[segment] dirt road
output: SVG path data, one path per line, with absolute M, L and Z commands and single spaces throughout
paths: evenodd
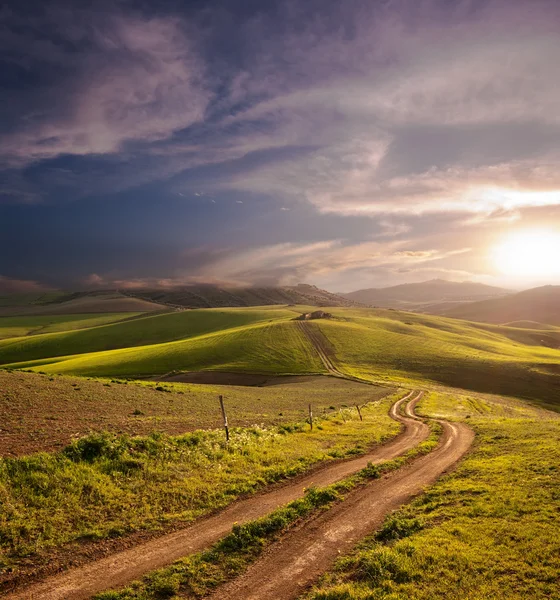
M 285 536 L 268 550 L 243 576 L 223 586 L 211 596 L 211 600 L 271 600 L 294 600 L 323 573 L 331 567 L 339 555 L 349 552 L 356 543 L 380 526 L 387 514 L 409 500 L 426 486 L 431 484 L 466 453 L 474 437 L 473 432 L 463 424 L 441 422 L 444 430 L 441 444 L 435 451 L 414 461 L 411 465 L 366 485 L 329 511 L 310 521 Z
M 236 522 L 241 523 L 258 518 L 289 502 L 302 496 L 305 488 L 313 486 L 322 487 L 335 482 L 367 466 L 368 462 L 377 463 L 397 457 L 414 447 L 429 436 L 429 429 L 422 421 L 399 414 L 402 404 L 410 405 L 411 414 L 421 394 L 411 392 L 391 407 L 390 416 L 404 425 L 404 431 L 389 442 L 359 457 L 325 465 L 315 470 L 292 479 L 282 485 L 274 486 L 267 491 L 236 502 L 217 514 L 200 520 L 185 528 L 85 565 L 62 573 L 25 588 L 9 593 L 4 597 L 14 600 L 80 600 L 89 598 L 94 594 L 107 589 L 123 586 L 140 577 L 147 572 L 165 566 L 182 557 L 206 548 L 228 533 Z

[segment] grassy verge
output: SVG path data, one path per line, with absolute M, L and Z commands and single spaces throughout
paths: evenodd
M 426 454 L 435 448 L 441 427 L 434 423 L 429 439 L 399 458 L 376 465 L 370 465 L 358 473 L 335 484 L 322 488 L 307 489 L 305 496 L 273 512 L 267 516 L 242 525 L 235 525 L 232 532 L 209 549 L 177 561 L 170 566 L 150 573 L 141 580 L 122 590 L 105 592 L 95 596 L 95 600 L 152 600 L 175 597 L 178 593 L 181 598 L 202 598 L 220 585 L 242 573 L 262 552 L 267 546 L 299 522 L 329 508 L 332 504 L 344 500 L 345 494 L 372 479 L 399 468 L 420 454 Z
M 364 422 L 359 421 L 355 409 L 346 409 L 318 420 L 312 432 L 306 424 L 234 429 L 231 442 L 226 447 L 221 430 L 199 431 L 179 436 L 156 434 L 138 438 L 100 433 L 77 440 L 62 451 L 54 454 L 40 453 L 25 457 L 0 459 L 0 567 L 14 566 L 24 556 L 39 555 L 52 547 L 83 539 L 101 539 L 143 529 L 156 529 L 173 522 L 186 522 L 228 504 L 241 495 L 254 492 L 267 484 L 303 471 L 318 462 L 364 452 L 368 447 L 394 436 L 399 430 L 399 425 L 388 417 L 387 412 L 391 404 L 401 393 L 363 407 Z
M 558 574 L 560 570 L 560 523 L 558 519 L 560 479 L 560 419 L 555 415 L 509 401 L 451 394 L 428 394 L 421 404 L 421 411 L 432 416 L 467 421 L 477 434 L 474 448 L 453 473 L 443 478 L 415 501 L 391 516 L 377 534 L 363 542 L 353 554 L 340 560 L 333 571 L 325 576 L 319 586 L 304 597 L 309 600 L 425 600 L 439 598 L 462 600 L 531 598 L 536 600 L 560 597 Z

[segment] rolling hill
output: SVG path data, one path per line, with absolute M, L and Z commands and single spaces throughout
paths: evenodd
M 194 308 L 240 307 L 293 304 L 312 306 L 355 306 L 356 302 L 341 295 L 334 294 L 312 285 L 300 284 L 296 286 L 270 287 L 248 287 L 228 288 L 211 285 L 195 285 L 173 290 L 141 290 L 124 292 L 129 296 L 149 301 L 177 307 Z
M 430 308 L 435 308 L 434 312 L 438 313 L 457 304 L 487 299 L 507 295 L 510 291 L 497 287 L 471 282 L 456 282 L 439 279 L 434 279 L 426 282 L 405 284 L 383 288 L 374 288 L 364 289 L 341 295 L 349 300 L 369 306 L 407 310 L 417 310 L 431 312 Z
M 61 315 L 102 313 L 147 312 L 169 310 L 169 307 L 154 302 L 132 297 L 113 291 L 103 291 L 101 292 L 52 292 L 44 294 L 19 294 L 0 296 L 0 316 L 47 315 Z
M 172 372 L 214 371 L 286 374 L 322 373 L 325 369 L 314 347 L 298 327 L 294 317 L 308 307 L 270 307 L 256 308 L 202 309 L 149 316 L 77 330 L 0 340 L 0 366 L 82 376 L 139 377 L 159 376 Z M 396 310 L 334 307 L 329 309 L 334 318 L 309 322 L 323 337 L 326 351 L 339 370 L 349 375 L 390 384 L 403 383 L 418 385 L 439 384 L 484 392 L 510 395 L 529 399 L 550 406 L 558 405 L 557 390 L 560 386 L 560 330 L 520 328 L 468 322 L 428 315 L 400 312 Z
M 478 321 L 492 323 L 512 323 L 521 322 L 523 327 L 528 327 L 527 321 L 537 323 L 536 328 L 539 328 L 539 324 L 544 324 L 560 326 L 560 285 L 549 285 L 528 290 L 502 298 L 498 298 L 472 303 L 444 311 L 445 316 L 473 321 Z

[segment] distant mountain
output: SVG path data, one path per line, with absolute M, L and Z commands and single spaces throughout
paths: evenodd
M 336 307 L 357 305 L 354 301 L 339 295 L 331 293 L 312 285 L 300 284 L 296 286 L 270 287 L 250 287 L 228 288 L 211 285 L 194 285 L 172 290 L 138 290 L 122 292 L 130 296 L 152 302 L 178 307 L 195 308 L 236 307 L 295 304 L 313 306 L 327 306 Z
M 505 324 L 527 327 L 528 321 L 544 324 L 560 326 L 560 285 L 549 285 L 528 290 L 515 294 L 500 298 L 472 303 L 450 309 L 444 312 L 444 316 L 482 322 Z
M 371 306 L 428 312 L 436 314 L 441 314 L 460 303 L 460 304 L 504 296 L 512 292 L 502 288 L 471 282 L 456 282 L 439 279 L 434 279 L 426 282 L 405 284 L 383 288 L 376 288 L 364 289 L 342 295 L 347 299 Z

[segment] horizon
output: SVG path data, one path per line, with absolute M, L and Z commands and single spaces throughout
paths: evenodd
M 505 295 L 511 295 L 523 292 L 550 287 L 560 287 L 560 284 L 548 283 L 536 286 L 517 288 L 505 288 L 469 280 L 460 281 L 440 278 L 434 278 L 429 280 L 408 282 L 387 286 L 342 290 L 326 289 L 312 283 L 299 282 L 294 284 L 283 286 L 265 286 L 236 284 L 222 285 L 218 283 L 190 283 L 169 287 L 164 286 L 117 288 L 113 287 L 101 288 L 46 288 L 39 290 L 30 290 L 8 289 L 4 292 L 0 287 L 0 296 L 7 297 L 24 293 L 60 292 L 71 294 L 77 293 L 88 294 L 119 293 L 123 292 L 138 293 L 146 291 L 174 292 L 199 287 L 210 287 L 235 290 L 236 289 L 248 289 L 262 287 L 280 288 L 285 287 L 289 288 L 310 287 L 336 295 L 346 295 L 357 291 L 376 290 L 381 290 L 410 285 L 423 285 L 433 283 L 474 284 L 496 289 L 506 293 Z
M 442 0 L 340 3 L 314 0 L 302 4 L 289 0 L 253 1 L 102 0 L 86 7 L 64 0 L 17 2 L 9 0 L 0 13 L 2 59 L 0 135 L 0 293 L 50 290 L 172 288 L 203 284 L 239 287 L 307 284 L 338 293 L 434 280 L 469 281 L 517 291 L 560 283 L 560 137 L 559 104 L 560 3 L 550 0 Z

